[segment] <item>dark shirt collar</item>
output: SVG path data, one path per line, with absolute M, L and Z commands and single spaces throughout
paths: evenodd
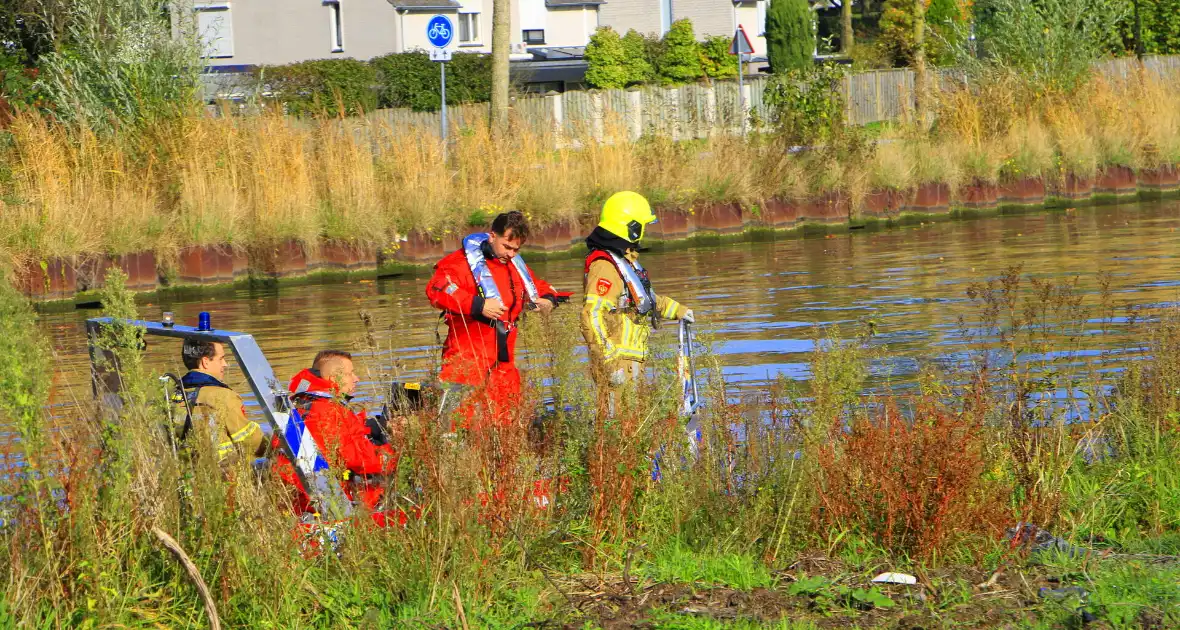
M 181 379 L 182 385 L 186 388 L 193 388 L 210 386 L 217 387 L 228 388 L 228 386 L 209 374 L 196 370 L 192 370 L 185 374 Z

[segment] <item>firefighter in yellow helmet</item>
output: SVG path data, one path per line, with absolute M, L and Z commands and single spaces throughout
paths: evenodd
M 693 312 L 674 300 L 654 293 L 647 272 L 638 262 L 639 241 L 643 238 L 646 226 L 657 221 L 648 201 L 638 193 L 627 191 L 614 194 L 604 204 L 599 223 L 586 240 L 589 252 L 585 262 L 585 299 L 581 319 L 581 327 L 589 349 L 596 380 L 608 379 L 611 386 L 617 387 L 638 376 L 647 355 L 648 336 L 660 319 L 693 321 Z

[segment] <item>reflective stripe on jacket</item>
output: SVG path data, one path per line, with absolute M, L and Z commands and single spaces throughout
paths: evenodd
M 581 320 L 582 331 L 593 360 L 609 364 L 617 360 L 645 361 L 648 351 L 648 340 L 652 327 L 647 316 L 638 314 L 632 306 L 632 301 L 625 289 L 623 277 L 610 257 L 595 256 L 593 252 L 588 260 L 585 282 L 585 299 Z M 673 299 L 657 295 L 655 304 L 659 317 L 669 320 L 676 320 L 682 317 L 685 309 Z M 638 257 L 633 252 L 628 258 Z

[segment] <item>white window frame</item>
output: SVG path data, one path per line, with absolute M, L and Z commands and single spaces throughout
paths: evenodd
M 767 11 L 768 7 L 768 0 L 757 0 L 756 4 L 757 16 L 757 27 L 756 29 L 758 36 L 765 36 Z
M 197 30 L 197 34 L 202 43 L 204 58 L 213 59 L 234 58 L 233 19 L 231 2 L 209 2 L 193 5 L 194 25 Z M 223 13 L 221 24 L 216 29 L 217 38 L 207 42 L 206 33 L 201 30 L 201 14 Z
M 329 9 L 330 49 L 331 53 L 337 53 L 344 52 L 344 27 L 342 17 L 342 8 L 340 0 L 323 0 L 323 5 Z
M 480 11 L 464 9 L 460 9 L 457 17 L 459 33 L 462 33 L 465 24 L 471 37 L 465 40 L 460 37 L 458 40 L 458 46 L 482 46 L 481 15 Z

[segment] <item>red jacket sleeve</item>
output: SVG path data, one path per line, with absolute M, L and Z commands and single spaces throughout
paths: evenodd
M 358 474 L 375 474 L 391 472 L 396 469 L 397 458 L 390 447 L 376 447 L 369 439 L 369 430 L 362 415 L 355 414 L 335 402 L 316 403 L 324 406 L 320 416 L 324 420 L 319 423 L 320 433 L 326 450 L 333 453 L 351 472 Z
M 434 274 L 427 285 L 426 296 L 434 308 L 460 315 L 477 315 L 482 313 L 484 299 L 479 294 L 465 260 L 449 255 L 436 265 Z M 455 264 L 458 259 L 462 266 Z

